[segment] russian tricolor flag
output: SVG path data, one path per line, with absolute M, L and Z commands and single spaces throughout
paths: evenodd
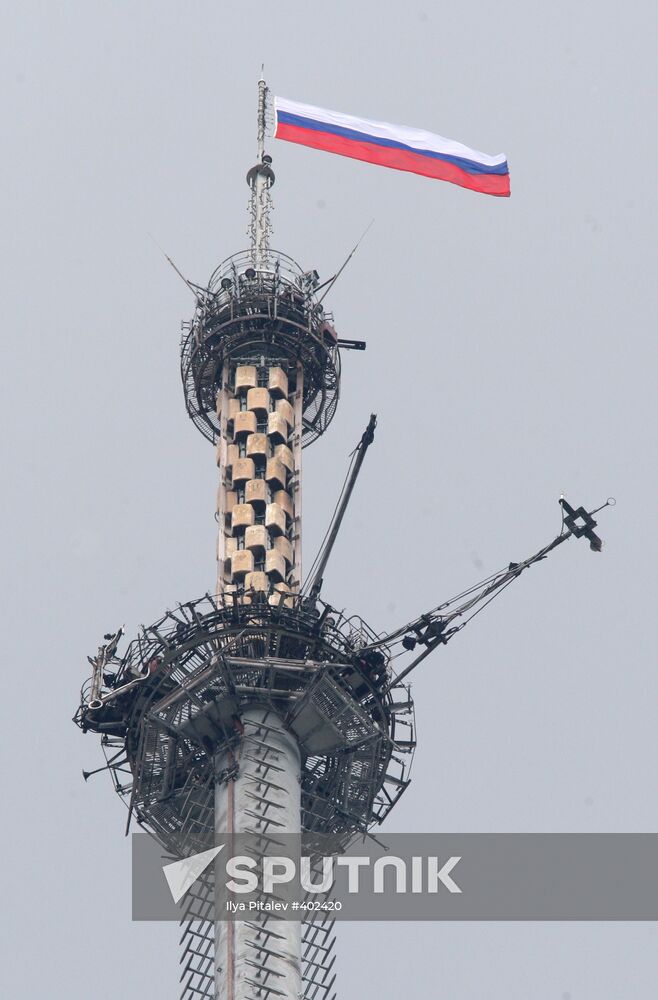
M 506 157 L 502 154 L 492 156 L 467 147 L 460 143 L 423 130 L 360 118 L 275 97 L 275 137 L 345 156 L 450 182 L 481 193 L 505 197 L 510 196 L 510 179 Z

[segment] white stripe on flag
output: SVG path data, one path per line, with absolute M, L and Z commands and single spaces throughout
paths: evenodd
M 275 109 L 324 123 L 368 134 L 377 137 L 400 142 L 420 150 L 432 151 L 475 161 L 487 166 L 495 166 L 505 162 L 505 154 L 491 155 L 470 148 L 461 143 L 424 130 L 383 122 L 361 118 L 322 108 L 289 100 L 275 96 Z

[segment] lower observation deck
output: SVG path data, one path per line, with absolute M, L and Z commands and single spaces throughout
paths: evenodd
M 262 267 L 254 268 L 251 253 L 246 251 L 229 257 L 214 272 L 206 289 L 200 290 L 197 310 L 184 335 L 181 346 L 181 370 L 187 410 L 195 425 L 207 439 L 216 442 L 220 433 L 220 420 L 215 406 L 225 364 L 259 364 L 280 365 L 293 379 L 297 365 L 303 369 L 302 444 L 306 445 L 321 435 L 330 423 L 337 407 L 340 381 L 340 356 L 330 316 L 316 299 L 317 272 L 304 272 L 292 259 L 281 253 L 268 252 Z
M 217 601 L 209 596 L 169 612 L 130 643 L 124 656 L 103 661 L 103 687 L 93 702 L 85 685 L 76 721 L 81 728 L 103 734 L 102 742 L 116 788 L 139 823 L 153 832 L 163 847 L 180 856 L 204 850 L 213 844 L 214 753 L 238 745 L 243 735 L 242 714 L 248 707 L 261 704 L 272 709 L 296 738 L 302 754 L 302 830 L 332 836 L 345 845 L 357 834 L 382 821 L 409 783 L 408 772 L 415 747 L 413 705 L 407 687 L 391 687 L 386 653 L 364 648 L 376 638 L 359 618 L 347 619 L 328 609 L 320 616 L 295 597 L 292 607 Z M 228 768 L 225 781 L 235 777 Z

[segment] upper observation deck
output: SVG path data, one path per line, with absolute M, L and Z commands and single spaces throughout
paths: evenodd
M 294 385 L 300 367 L 303 376 L 302 445 L 309 444 L 323 433 L 333 417 L 338 403 L 340 380 L 340 356 L 331 314 L 325 311 L 316 293 L 319 283 L 317 271 L 304 271 L 293 259 L 282 253 L 267 250 L 255 268 L 253 251 L 240 252 L 224 260 L 211 276 L 207 288 L 199 290 L 196 310 L 192 320 L 185 324 L 181 347 L 181 370 L 187 410 L 194 423 L 207 439 L 216 442 L 220 432 L 217 401 L 225 366 L 276 364 L 284 370 Z

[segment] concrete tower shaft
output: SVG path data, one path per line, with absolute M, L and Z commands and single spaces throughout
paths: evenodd
M 216 756 L 215 827 L 218 842 L 227 837 L 231 846 L 237 840 L 254 856 L 258 856 L 264 845 L 283 834 L 300 836 L 301 830 L 300 752 L 298 742 L 285 727 L 281 718 L 266 707 L 254 706 L 243 712 L 244 737 L 235 750 L 221 749 Z M 252 1000 L 255 994 L 272 995 L 288 1000 L 298 1000 L 302 986 L 301 955 L 301 925 L 299 921 L 280 919 L 276 913 L 255 913 L 249 920 L 227 920 L 225 907 L 228 896 L 223 869 L 222 855 L 217 860 L 215 942 L 215 1000 Z M 221 777 L 229 767 L 237 771 L 236 779 L 227 783 Z

